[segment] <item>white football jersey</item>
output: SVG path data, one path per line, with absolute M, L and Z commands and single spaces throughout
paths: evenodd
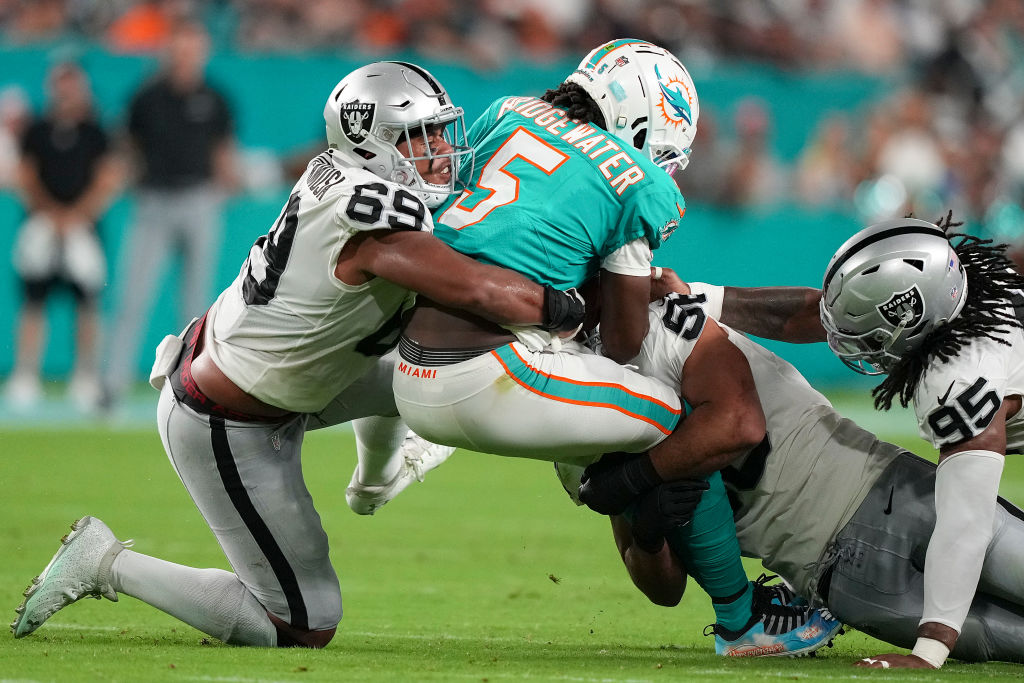
M 947 362 L 933 361 L 926 369 L 916 389 L 913 400 L 921 436 L 938 448 L 975 437 L 987 429 L 1005 396 L 1024 395 L 1024 332 L 1019 328 L 1012 328 L 1000 336 L 1008 345 L 983 337 L 972 340 Z M 1007 452 L 1024 450 L 1024 409 L 1006 421 Z
M 722 325 L 728 336 L 748 360 L 766 419 L 767 440 L 721 472 L 734 504 L 737 534 L 744 555 L 762 558 L 766 567 L 788 579 L 803 595 L 813 595 L 814 567 L 839 530 L 848 522 L 882 471 L 902 450 L 886 443 L 835 412 L 826 398 L 812 387 L 791 364 L 741 334 Z M 642 372 L 679 388 L 686 362 L 706 323 L 702 296 L 673 295 L 650 305 L 650 329 L 636 363 Z
M 380 277 L 359 286 L 346 285 L 335 276 L 335 266 L 342 248 L 356 232 L 372 230 L 434 230 L 431 215 L 421 200 L 408 189 L 340 161 L 329 150 L 312 159 L 270 232 L 257 240 L 234 282 L 220 295 L 208 313 L 205 343 L 215 363 L 239 388 L 271 405 L 296 412 L 317 412 L 397 342 L 403 310 L 412 305 L 414 294 Z

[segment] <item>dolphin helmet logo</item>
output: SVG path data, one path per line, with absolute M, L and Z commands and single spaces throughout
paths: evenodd
M 662 97 L 659 107 L 667 121 L 677 126 L 683 123 L 692 125 L 692 112 L 689 101 L 688 89 L 682 81 L 670 78 L 666 79 L 662 76 L 656 64 L 655 71 Z M 686 95 L 680 88 L 687 90 Z

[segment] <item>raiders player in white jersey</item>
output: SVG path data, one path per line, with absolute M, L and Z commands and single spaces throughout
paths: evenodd
M 1001 531 L 997 492 L 1006 455 L 1024 448 L 1024 418 L 1021 414 L 1021 397 L 1024 393 L 1024 336 L 1018 316 L 1024 279 L 1013 270 L 1003 248 L 970 236 L 948 234 L 956 226 L 950 213 L 937 224 L 911 219 L 897 219 L 876 224 L 854 235 L 835 253 L 824 278 L 820 315 L 832 350 L 849 366 L 865 374 L 884 374 L 888 377 L 874 390 L 876 408 L 887 409 L 895 398 L 905 407 L 913 402 L 921 435 L 940 451 L 935 488 L 936 521 L 924 562 L 924 603 L 912 655 L 887 654 L 864 661 L 864 665 L 887 668 L 940 666 L 951 650 L 958 657 L 970 624 L 969 612 L 976 589 L 984 589 L 985 570 Z M 1006 573 L 1019 582 L 1024 571 L 1020 562 Z M 1024 651 L 1017 639 L 1018 662 Z
M 744 555 L 761 558 L 766 568 L 785 577 L 799 593 L 824 606 L 841 621 L 887 642 L 908 647 L 913 644 L 924 603 L 924 560 L 936 518 L 936 466 L 876 437 L 834 411 L 826 398 L 811 387 L 792 365 L 734 330 L 721 326 L 749 363 L 766 421 L 767 441 L 721 471 L 734 510 L 737 535 Z M 1024 527 L 1024 512 L 1000 498 L 989 523 L 992 531 L 973 604 L 967 599 L 968 612 L 953 656 L 967 660 L 1024 661 Z M 650 306 L 650 331 L 635 362 L 643 372 L 678 387 L 688 371 L 687 359 L 702 339 L 706 316 L 719 314 L 721 291 L 718 287 L 718 301 L 709 305 L 705 294 L 671 295 Z M 612 519 L 616 541 L 636 585 L 657 604 L 676 605 L 685 587 L 686 571 L 679 560 L 680 538 L 667 531 L 668 542 L 657 554 L 644 551 L 633 542 L 631 524 L 622 517 Z M 578 490 L 580 469 L 559 465 L 559 473 L 570 496 Z M 781 295 L 791 312 L 803 308 L 804 291 L 793 291 L 794 296 Z M 710 287 L 692 282 L 693 291 L 707 292 Z M 807 334 L 803 332 L 790 331 L 791 339 Z
M 338 580 L 328 556 L 328 541 L 301 474 L 300 452 L 304 431 L 364 416 L 384 416 L 356 428 L 359 450 L 394 451 L 408 432 L 399 418 L 390 389 L 393 361 L 382 357 L 397 340 L 401 316 L 417 291 L 504 324 L 537 324 L 552 332 L 575 328 L 582 318 L 581 301 L 566 293 L 541 287 L 512 272 L 479 263 L 456 252 L 432 236 L 430 208 L 455 191 L 456 164 L 472 162 L 472 151 L 465 146 L 462 109 L 454 106 L 442 86 L 425 70 L 404 62 L 378 62 L 355 70 L 334 87 L 325 108 L 329 149 L 312 160 L 268 234 L 257 241 L 236 278 L 203 317 L 161 345 L 151 380 L 162 387 L 158 411 L 159 432 L 172 464 L 221 545 L 235 572 L 186 567 L 127 550 L 101 521 L 89 516 L 77 521 L 53 560 L 29 588 L 12 627 L 17 638 L 31 633 L 56 611 L 84 596 L 134 596 L 225 642 L 242 645 L 323 647 L 332 638 L 342 613 Z M 422 477 L 423 466 L 401 471 L 358 471 L 360 483 L 384 489 Z

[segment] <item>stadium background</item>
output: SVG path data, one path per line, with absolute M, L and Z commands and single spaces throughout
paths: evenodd
M 436 74 L 472 118 L 499 95 L 539 92 L 558 83 L 592 43 L 621 34 L 653 39 L 676 51 L 693 73 L 701 103 L 700 131 L 690 166 L 680 183 L 690 206 L 680 229 L 657 255 L 656 264 L 675 267 L 685 278 L 743 285 L 817 285 L 832 250 L 864 222 L 910 210 L 932 219 L 949 207 L 968 219 L 972 230 L 1013 242 L 1022 229 L 1020 201 L 1024 170 L 1016 152 L 1024 145 L 1024 126 L 1016 122 L 1024 99 L 1021 32 L 1023 11 L 1014 2 L 916 2 L 772 0 L 734 3 L 726 10 L 710 2 L 616 2 L 581 0 L 565 3 L 388 2 L 300 3 L 285 1 L 104 3 L 84 1 L 0 2 L 0 90 L 18 89 L 36 110 L 43 104 L 45 72 L 58 58 L 78 60 L 91 77 L 99 119 L 117 133 L 131 94 L 158 66 L 159 31 L 150 26 L 132 41 L 124 24 L 148 12 L 167 21 L 184 11 L 204 19 L 215 40 L 209 78 L 228 95 L 236 119 L 243 190 L 228 201 L 216 290 L 230 282 L 255 237 L 264 233 L 278 212 L 291 182 L 281 165 L 322 145 L 322 100 L 335 81 L 350 69 L 372 58 L 416 59 Z M 21 295 L 9 257 L 22 211 L 12 188 L 0 191 L 0 377 L 12 370 L 14 321 Z M 751 197 L 723 198 L 721 169 L 735 152 L 744 128 L 763 136 L 767 191 Z M 847 128 L 841 159 L 835 173 L 847 187 L 817 198 L 797 177 L 824 143 L 823 125 L 837 119 Z M 133 212 L 133 191 L 128 186 L 102 221 L 102 234 L 111 270 L 101 305 L 108 320 L 121 290 L 120 252 Z M 819 347 L 772 346 L 825 388 L 867 387 Z M 903 137 L 925 134 L 924 152 L 910 145 L 885 159 L 876 139 L 885 119 L 896 121 L 916 93 L 927 99 L 928 119 Z M 45 376 L 59 380 L 70 371 L 72 340 L 69 302 L 51 302 L 53 324 L 43 366 Z M 138 372 L 148 370 L 150 348 L 175 327 L 174 267 L 169 269 L 142 343 Z M 996 179 L 977 183 L 967 173 L 965 159 L 988 167 Z M 350 15 L 348 21 L 322 21 L 331 8 Z M 916 169 L 932 158 L 940 167 L 922 177 Z M 295 49 L 305 21 L 310 49 Z M 996 135 L 998 145 L 981 146 L 980 135 Z M 899 137 L 899 123 L 892 123 L 888 140 Z
M 0 113 L 8 93 L 21 92 L 36 111 L 44 100 L 43 77 L 56 60 L 74 58 L 89 72 L 101 120 L 116 131 L 131 93 L 158 65 L 160 27 L 180 11 L 201 17 L 215 39 L 209 74 L 234 107 L 246 189 L 229 200 L 215 286 L 230 283 L 254 238 L 266 231 L 288 193 L 287 165 L 323 144 L 322 100 L 343 73 L 371 59 L 407 58 L 431 68 L 473 119 L 496 96 L 539 92 L 559 82 L 589 49 L 607 39 L 628 36 L 651 39 L 675 51 L 694 75 L 701 103 L 700 134 L 681 184 L 689 206 L 684 223 L 655 259 L 692 279 L 747 285 L 818 285 L 828 257 L 848 235 L 870 220 L 912 209 L 929 218 L 954 207 L 975 232 L 1015 243 L 1024 228 L 1020 206 L 1024 181 L 1024 6 L 1017 0 L 498 0 L 152 0 L 0 0 Z M 629 585 L 602 518 L 567 505 L 547 468 L 529 461 L 460 454 L 375 517 L 355 517 L 340 500 L 355 461 L 350 431 L 339 429 L 309 434 L 302 454 L 306 478 L 332 543 L 332 558 L 341 577 L 347 613 L 335 641 L 323 652 L 226 649 L 133 599 L 75 605 L 24 641 L 0 636 L 0 677 L 27 680 L 572 680 L 763 680 L 768 676 L 853 681 L 853 660 L 890 649 L 862 634 L 848 634 L 815 661 L 721 661 L 699 632 L 713 617 L 706 595 L 689 589 L 679 610 L 652 607 Z M 151 310 L 133 401 L 111 420 L 77 412 L 61 395 L 72 357 L 70 301 L 51 302 L 52 327 L 44 365 L 48 399 L 28 414 L 0 401 L 0 480 L 5 503 L 0 530 L 0 608 L 13 609 L 25 584 L 42 566 L 68 522 L 84 514 L 97 514 L 144 552 L 194 566 L 227 568 L 222 554 L 165 459 L 152 421 L 156 395 L 141 382 L 153 346 L 175 326 L 175 268 L 170 269 Z M 928 455 L 905 411 L 882 417 L 870 410 L 866 389 L 873 383 L 846 370 L 824 347 L 773 346 L 833 397 L 840 410 L 889 439 Z M 23 213 L 12 189 L 0 186 L 0 379 L 11 371 L 19 293 L 9 254 Z M 104 319 L 111 320 L 123 282 L 117 266 L 134 210 L 134 190 L 128 186 L 105 216 L 101 229 L 112 270 L 102 301 Z M 748 136 L 761 135 L 764 192 L 732 196 L 723 171 Z M 949 665 L 942 673 L 950 681 L 1020 677 L 1017 665 Z M 1016 502 L 1024 501 L 1024 464 L 1009 461 L 1000 492 Z M 829 123 L 846 127 L 839 154 L 829 152 Z M 133 43 L 125 25 L 133 17 L 151 30 Z M 927 102 L 927 121 L 909 119 L 916 98 Z M 886 140 L 904 142 L 886 159 L 881 153 Z

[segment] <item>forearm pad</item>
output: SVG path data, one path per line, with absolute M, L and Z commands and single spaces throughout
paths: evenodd
M 923 622 L 943 624 L 960 632 L 974 598 L 988 546 L 992 538 L 999 483 L 1005 457 L 992 451 L 970 450 L 947 456 L 937 467 L 935 488 L 936 522 L 927 550 L 925 564 Z
M 583 323 L 585 312 L 585 305 L 584 301 L 575 288 L 563 291 L 544 285 L 544 304 L 542 329 L 554 332 L 558 332 L 576 329 Z

